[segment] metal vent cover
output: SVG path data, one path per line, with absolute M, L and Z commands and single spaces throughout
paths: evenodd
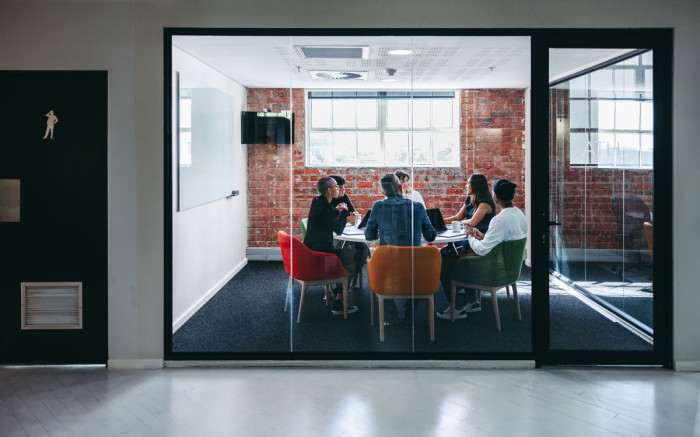
M 309 73 L 313 79 L 318 80 L 343 80 L 366 81 L 368 75 L 366 71 L 340 71 L 318 70 L 310 70 Z
M 82 329 L 82 282 L 22 282 L 21 287 L 21 329 Z
M 367 59 L 369 54 L 369 46 L 296 46 L 302 56 L 308 59 Z

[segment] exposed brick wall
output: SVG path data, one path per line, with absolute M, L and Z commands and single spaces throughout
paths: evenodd
M 281 229 L 289 230 L 291 224 L 294 235 L 300 236 L 300 220 L 308 215 L 311 198 L 317 194 L 315 186 L 320 177 L 331 174 L 342 174 L 347 180 L 347 191 L 356 208 L 363 213 L 371 208 L 373 202 L 383 197 L 379 181 L 386 172 L 393 172 L 397 168 L 305 168 L 304 92 L 301 88 L 292 90 L 292 108 L 289 107 L 289 89 L 250 89 L 248 93 L 248 110 L 293 110 L 295 117 L 295 143 L 292 147 L 290 170 L 290 145 L 248 145 L 249 232 L 248 247 L 274 247 L 278 245 L 277 231 Z M 461 101 L 460 130 L 461 168 L 441 168 L 419 169 L 414 170 L 413 186 L 422 195 L 428 207 L 440 207 L 444 215 L 455 214 L 461 207 L 465 198 L 465 182 L 469 175 L 476 172 L 485 174 L 490 181 L 505 177 L 525 188 L 525 152 L 523 145 L 525 130 L 525 113 L 524 90 L 461 90 L 460 95 Z M 524 191 L 518 191 L 515 205 L 524 210 Z M 289 216 L 290 206 L 292 211 L 291 223 Z M 290 203 L 290 180 L 292 194 Z
M 551 90 L 550 95 L 550 126 L 557 126 L 557 129 L 550 129 L 550 181 L 552 217 L 563 223 L 561 230 L 566 247 L 576 249 L 584 248 L 593 249 L 621 249 L 624 243 L 614 237 L 619 232 L 612 208 L 612 196 L 639 196 L 652 212 L 653 170 L 647 169 L 610 169 L 591 167 L 571 167 L 569 156 L 569 140 L 568 131 L 569 119 L 568 90 Z M 646 249 L 646 244 L 643 238 L 638 238 L 634 244 L 630 241 L 625 242 L 625 248 Z M 557 140 L 564 145 L 557 149 Z M 563 176 L 564 184 L 559 185 Z

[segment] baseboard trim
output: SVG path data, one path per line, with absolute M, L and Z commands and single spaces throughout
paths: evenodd
M 675 370 L 681 372 L 695 372 L 700 371 L 700 361 L 676 361 L 674 367 Z
M 173 322 L 173 335 L 181 327 L 219 291 L 227 283 L 244 267 L 247 265 L 247 259 L 245 259 L 237 265 L 199 299 L 184 313 Z
M 107 363 L 107 370 L 143 370 L 162 369 L 164 366 L 164 359 L 109 359 Z
M 338 368 L 371 369 L 394 368 L 417 369 L 471 369 L 475 370 L 484 369 L 535 369 L 535 362 L 531 360 L 493 360 L 471 361 L 441 360 L 424 360 L 419 361 L 405 360 L 350 360 L 334 361 L 330 360 L 308 361 L 252 361 L 165 361 L 163 365 L 167 368 L 202 367 L 260 368 L 264 367 L 277 368 Z

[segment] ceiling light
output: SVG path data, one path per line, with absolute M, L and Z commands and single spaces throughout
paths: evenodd
M 369 53 L 369 46 L 296 46 L 303 56 L 308 59 L 368 59 Z
M 408 49 L 389 49 L 387 52 L 388 55 L 400 56 L 403 55 L 409 55 L 413 53 L 412 50 Z

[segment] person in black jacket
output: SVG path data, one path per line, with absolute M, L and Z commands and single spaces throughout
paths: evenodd
M 338 249 L 343 247 L 343 243 L 351 248 L 355 248 L 355 264 L 354 269 L 357 274 L 352 277 L 350 288 L 358 288 L 362 285 L 358 279 L 365 263 L 368 258 L 370 253 L 368 245 L 363 243 L 344 242 L 337 239 L 334 244 L 334 248 Z M 349 214 L 354 214 L 354 218 L 356 225 L 362 220 L 362 216 L 357 212 L 352 202 L 345 191 L 346 179 L 339 175 L 329 175 L 337 182 L 339 194 L 337 198 L 331 199 L 331 204 L 334 208 L 341 203 L 346 203 Z
M 313 199 L 310 207 L 304 244 L 313 251 L 335 254 L 339 257 L 345 269 L 350 273 L 350 277 L 355 276 L 355 248 L 347 247 L 333 249 L 334 242 L 333 233 L 342 234 L 347 222 L 348 208 L 345 203 L 340 203 L 333 207 L 331 203 L 333 199 L 337 198 L 339 193 L 337 181 L 330 177 L 325 177 L 318 180 L 317 187 L 320 194 Z M 336 287 L 337 293 L 332 312 L 335 315 L 343 314 L 342 294 L 342 284 Z M 348 313 L 353 313 L 357 311 L 357 306 L 348 307 Z

